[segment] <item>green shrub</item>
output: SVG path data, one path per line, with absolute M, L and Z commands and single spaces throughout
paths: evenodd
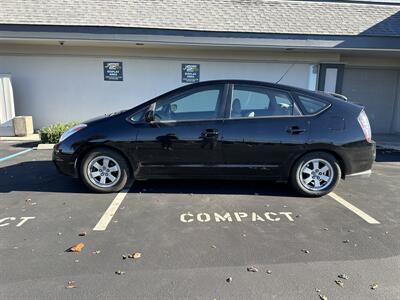
M 62 134 L 69 129 L 74 126 L 80 123 L 75 121 L 74 122 L 64 123 L 59 123 L 48 126 L 41 129 L 39 131 L 40 138 L 42 143 L 54 144 L 58 142 Z

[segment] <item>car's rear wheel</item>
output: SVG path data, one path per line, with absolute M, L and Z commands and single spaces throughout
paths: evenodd
M 334 156 L 325 152 L 313 152 L 305 155 L 298 160 L 292 168 L 291 177 L 291 181 L 294 188 L 300 193 L 306 196 L 316 197 L 325 195 L 332 191 L 338 183 L 341 176 L 341 170 L 338 162 Z
M 95 149 L 86 154 L 82 161 L 80 169 L 81 178 L 85 185 L 94 191 L 103 193 L 118 192 L 124 188 L 128 181 L 129 169 L 128 165 L 124 157 L 117 152 L 110 149 L 102 148 Z

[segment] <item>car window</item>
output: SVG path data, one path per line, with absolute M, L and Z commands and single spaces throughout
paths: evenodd
M 304 109 L 306 114 L 314 114 L 319 112 L 329 105 L 328 103 L 324 102 L 321 100 L 307 96 L 301 95 L 298 94 L 297 96 Z
M 157 121 L 172 120 L 186 120 L 209 119 L 215 119 L 217 116 L 218 108 L 222 94 L 223 86 L 213 86 L 209 87 L 204 87 L 193 90 L 190 91 L 175 97 L 160 100 L 156 102 L 155 111 L 155 116 Z
M 300 113 L 294 109 L 294 104 L 289 94 L 286 92 L 260 86 L 242 85 L 235 85 L 233 89 L 230 116 L 232 118 L 249 118 L 256 117 L 279 116 L 286 116 Z
M 142 110 L 138 112 L 137 112 L 131 116 L 130 115 L 130 120 L 135 123 L 137 123 L 142 120 L 143 117 L 145 112 L 148 109 L 144 109 Z

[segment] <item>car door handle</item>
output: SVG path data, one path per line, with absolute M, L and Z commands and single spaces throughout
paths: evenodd
M 219 133 L 219 131 L 215 129 L 207 129 L 202 132 L 202 137 L 207 138 L 213 138 L 218 137 Z
M 302 128 L 301 128 L 298 126 L 292 126 L 288 127 L 287 131 L 289 134 L 293 134 L 294 135 L 302 133 L 306 131 L 306 129 Z

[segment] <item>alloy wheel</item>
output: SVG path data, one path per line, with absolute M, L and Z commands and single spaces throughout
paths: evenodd
M 87 168 L 87 173 L 90 181 L 97 186 L 102 187 L 111 187 L 115 185 L 119 181 L 121 174 L 121 170 L 120 166 L 117 161 L 110 157 L 106 156 L 97 156 L 90 161 Z
M 301 184 L 307 189 L 313 191 L 319 191 L 324 189 L 330 185 L 333 179 L 334 175 L 333 167 L 328 161 L 321 159 L 312 159 L 305 163 L 301 168 L 299 173 L 300 179 Z

